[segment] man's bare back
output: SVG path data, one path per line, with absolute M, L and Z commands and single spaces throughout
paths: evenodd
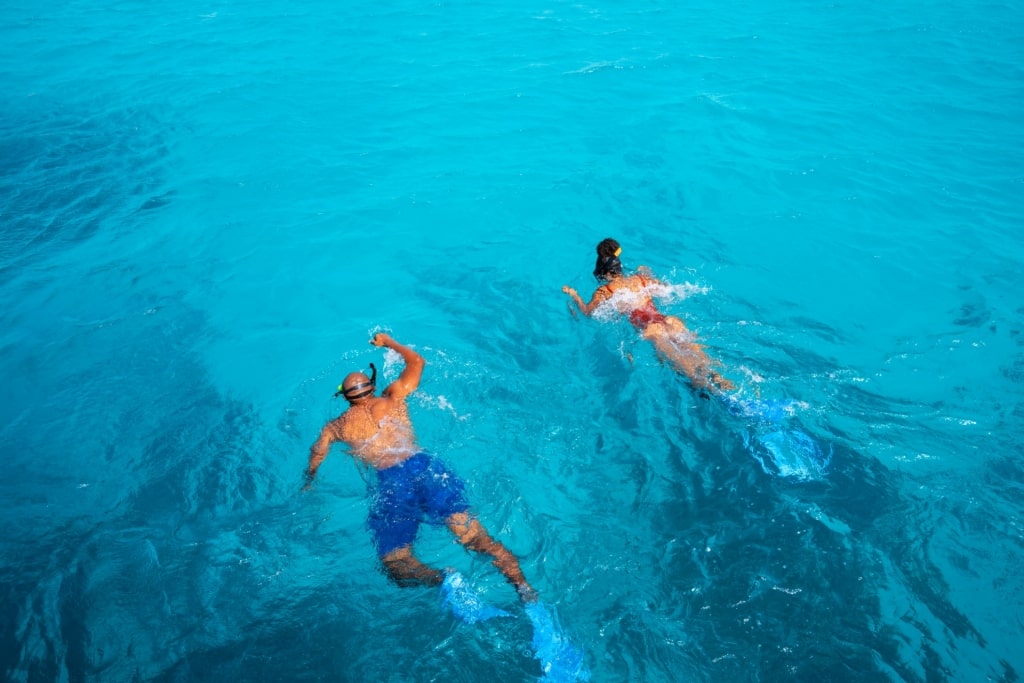
M 379 332 L 371 341 L 374 346 L 391 348 L 402 356 L 405 366 L 399 377 L 385 389 L 380 397 L 374 396 L 376 368 L 372 379 L 361 372 L 350 373 L 343 382 L 341 392 L 350 403 L 349 408 L 339 417 L 325 425 L 318 439 L 311 448 L 309 466 L 306 472 L 307 486 L 313 480 L 332 443 L 339 441 L 346 443 L 354 457 L 378 470 L 388 468 L 406 460 L 418 451 L 406 404 L 406 397 L 418 387 L 424 367 L 423 358 L 407 347 L 396 342 L 388 335 Z
M 370 399 L 364 403 L 352 406 L 324 429 L 332 429 L 337 439 L 348 445 L 353 456 L 378 470 L 393 466 L 407 459 L 419 450 L 415 441 L 415 437 L 404 398 L 379 397 Z

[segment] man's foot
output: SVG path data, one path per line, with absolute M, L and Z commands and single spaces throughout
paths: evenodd
M 522 602 L 529 604 L 537 601 L 539 597 L 538 593 L 528 584 L 522 583 L 515 587 L 518 594 Z

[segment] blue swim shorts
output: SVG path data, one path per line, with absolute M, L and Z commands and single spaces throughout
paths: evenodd
M 425 521 L 435 525 L 442 524 L 453 514 L 467 511 L 469 507 L 464 495 L 465 485 L 441 460 L 429 454 L 421 452 L 398 464 L 377 472 L 377 483 L 372 495 L 368 525 L 374 537 L 379 557 L 383 557 L 394 550 L 413 543 L 421 523 Z

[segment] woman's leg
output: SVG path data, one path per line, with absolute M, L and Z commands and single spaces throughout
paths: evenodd
M 643 336 L 651 342 L 662 359 L 672 364 L 677 371 L 687 376 L 696 388 L 714 391 L 729 391 L 735 386 L 712 368 L 715 363 L 704 350 L 703 346 L 693 341 L 693 336 L 678 318 L 668 317 L 665 322 L 652 324 L 644 332 Z

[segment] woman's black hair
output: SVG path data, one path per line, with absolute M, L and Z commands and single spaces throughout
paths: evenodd
M 622 266 L 616 254 L 620 250 L 620 246 L 618 242 L 611 238 L 606 238 L 599 243 L 596 248 L 597 254 L 597 260 L 593 273 L 596 278 L 605 280 L 610 279 L 610 276 L 622 274 Z

